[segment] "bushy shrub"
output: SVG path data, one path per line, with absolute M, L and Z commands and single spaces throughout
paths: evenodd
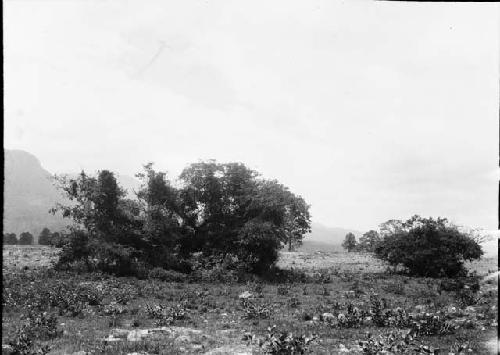
M 246 319 L 269 319 L 272 313 L 271 307 L 269 305 L 261 304 L 256 304 L 251 301 L 247 299 L 241 299 L 241 303 L 244 310 Z
M 160 304 L 151 306 L 152 305 L 146 305 L 146 312 L 150 318 L 155 319 L 155 324 L 158 326 L 169 326 L 173 324 L 177 320 L 181 320 L 187 318 L 187 313 L 186 309 L 187 303 L 181 301 L 181 302 L 173 306 L 164 305 Z
M 265 338 L 260 345 L 264 352 L 270 354 L 278 354 L 282 355 L 289 354 L 305 354 L 308 350 L 310 343 L 316 340 L 319 337 L 315 335 L 307 336 L 302 335 L 300 336 L 295 336 L 291 333 L 287 332 L 281 332 L 276 330 L 276 325 L 267 329 L 267 333 Z
M 23 316 L 23 323 L 17 330 L 13 339 L 9 343 L 13 354 L 24 355 L 38 355 L 47 354 L 50 350 L 49 346 L 36 347 L 34 341 L 37 340 L 49 340 L 57 337 L 62 333 L 57 328 L 58 321 L 56 316 L 53 314 L 49 314 L 46 312 L 37 312 L 32 310 Z
M 454 277 L 466 273 L 464 266 L 464 261 L 478 259 L 483 253 L 479 244 L 470 237 L 448 223 L 446 219 L 424 219 L 416 216 L 402 224 L 410 226 L 406 229 L 400 230 L 395 233 L 386 235 L 377 245 L 375 249 L 376 256 L 394 266 L 403 265 L 411 275 L 430 277 Z

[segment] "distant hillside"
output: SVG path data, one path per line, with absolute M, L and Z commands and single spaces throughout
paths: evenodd
M 305 236 L 304 241 L 319 242 L 329 244 L 333 244 L 340 245 L 343 241 L 347 233 L 351 232 L 358 238 L 362 236 L 363 232 L 355 230 L 343 228 L 335 227 L 328 227 L 318 223 L 313 222 L 311 228 L 311 232 Z
M 47 213 L 58 202 L 64 202 L 64 198 L 52 183 L 52 174 L 43 168 L 40 162 L 33 154 L 20 150 L 10 150 L 4 149 L 5 160 L 4 171 L 5 178 L 4 183 L 4 202 L 3 231 L 16 233 L 18 235 L 23 232 L 28 231 L 33 234 L 36 239 L 43 227 L 47 227 L 52 231 L 64 230 L 69 221 Z M 134 178 L 123 175 L 117 177 L 119 184 L 129 192 L 139 187 L 139 182 Z
M 18 234 L 28 231 L 36 237 L 45 226 L 54 231 L 63 229 L 67 223 L 62 218 L 48 214 L 48 210 L 58 202 L 64 201 L 62 196 L 53 185 L 51 179 L 51 174 L 43 168 L 39 160 L 31 154 L 20 150 L 4 150 L 5 165 L 4 166 L 4 203 L 3 228 L 4 232 L 12 232 Z

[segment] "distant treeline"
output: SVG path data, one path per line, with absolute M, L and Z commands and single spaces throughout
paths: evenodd
M 65 238 L 64 234 L 57 232 L 52 233 L 48 228 L 44 228 L 38 237 L 38 245 L 48 245 L 58 247 L 63 247 Z M 19 235 L 19 239 L 15 233 L 3 233 L 3 245 L 33 245 L 35 241 L 34 236 L 28 232 L 24 232 Z

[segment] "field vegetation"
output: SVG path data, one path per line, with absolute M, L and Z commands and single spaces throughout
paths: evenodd
M 172 354 L 191 353 L 214 354 L 317 354 L 356 353 L 361 354 L 490 353 L 490 340 L 496 335 L 498 283 L 496 259 L 480 259 L 483 252 L 475 240 L 443 219 L 414 217 L 407 221 L 388 221 L 375 233 L 364 234 L 359 247 L 353 235 L 348 235 L 344 244 L 348 252 L 312 251 L 293 252 L 310 228 L 309 207 L 304 200 L 276 181 L 265 180 L 242 164 L 220 164 L 210 161 L 193 164 L 184 170 L 175 185 L 148 163 L 138 176 L 143 182 L 136 199 L 126 199 L 113 174 L 105 170 L 92 177 L 83 172 L 76 178 L 58 178 L 60 186 L 70 200 L 69 204 L 56 206 L 52 211 L 72 220 L 73 224 L 67 233 L 57 235 L 57 244 L 52 242 L 50 230 L 42 231 L 42 241 L 53 246 L 4 245 L 2 339 L 4 354 Z

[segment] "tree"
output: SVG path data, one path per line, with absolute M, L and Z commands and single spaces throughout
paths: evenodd
M 139 201 L 140 214 L 144 217 L 143 230 L 146 249 L 142 250 L 147 254 L 148 261 L 155 266 L 169 267 L 175 262 L 179 241 L 182 237 L 183 233 L 182 228 L 183 223 L 182 214 L 182 209 L 178 190 L 171 185 L 164 172 L 158 172 L 153 169 L 152 162 L 144 166 L 144 172 L 135 175 L 143 182 L 137 194 Z
M 192 232 L 191 236 L 183 239 L 184 250 L 201 251 L 209 255 L 220 255 L 232 254 L 251 264 L 254 271 L 262 272 L 277 260 L 277 251 L 284 246 L 299 244 L 306 232 L 310 230 L 309 207 L 302 198 L 293 194 L 284 186 L 276 181 L 259 179 L 259 174 L 240 163 L 219 164 L 212 160 L 191 165 L 183 171 L 180 177 L 184 184 L 180 192 L 183 204 L 183 219 Z M 254 267 L 255 263 L 259 263 L 259 267 Z
M 51 241 L 52 235 L 49 229 L 45 227 L 41 232 L 38 238 L 38 244 L 41 245 L 50 245 L 51 243 Z
M 363 234 L 363 235 L 359 240 L 357 247 L 359 250 L 368 252 L 372 252 L 374 251 L 376 246 L 380 241 L 381 240 L 380 236 L 378 232 L 374 230 L 371 230 L 367 232 Z
M 31 233 L 27 232 L 22 232 L 24 233 L 21 233 L 18 244 L 21 245 L 32 245 L 34 241 L 33 235 Z
M 98 172 L 97 177 L 91 177 L 82 171 L 76 179 L 58 178 L 59 185 L 71 202 L 67 205 L 58 204 L 51 212 L 56 213 L 61 212 L 63 217 L 72 219 L 75 223 L 70 229 L 68 241 L 64 246 L 59 261 L 59 267 L 81 259 L 88 267 L 120 275 L 131 274 L 133 266 L 132 260 L 139 258 L 144 244 L 141 232 L 142 225 L 137 215 L 138 209 L 132 208 L 135 203 L 124 198 L 124 192 L 119 186 L 113 173 L 106 170 Z
M 457 227 L 451 224 L 445 218 L 423 218 L 419 216 L 414 216 L 402 224 L 403 228 L 391 234 L 386 234 L 375 249 L 375 255 L 380 259 L 385 261 L 394 266 L 403 265 L 411 275 L 430 277 L 439 277 L 443 276 L 454 277 L 465 273 L 464 262 L 479 259 L 483 253 L 480 245 L 467 234 L 459 231 Z
M 353 233 L 349 232 L 345 237 L 343 244 L 342 242 L 342 247 L 348 251 L 349 252 L 353 251 L 357 245 L 355 236 Z
M 61 233 L 57 232 L 53 232 L 50 239 L 50 245 L 60 248 L 64 245 L 64 237 Z
M 4 233 L 3 236 L 3 244 L 6 245 L 14 245 L 18 244 L 18 242 L 17 237 L 15 233 Z

